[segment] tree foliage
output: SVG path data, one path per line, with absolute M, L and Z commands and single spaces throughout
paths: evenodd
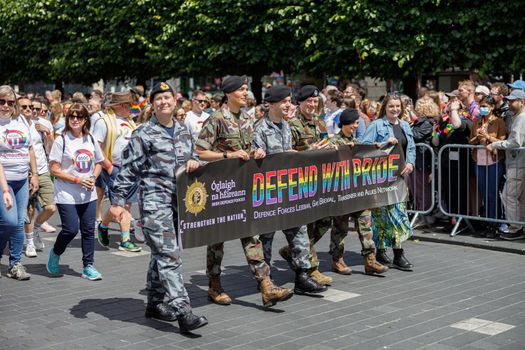
M 322 75 L 329 74 L 349 77 L 366 75 L 385 78 L 400 78 L 456 68 L 486 72 L 524 72 L 525 63 L 524 26 L 509 24 L 507 20 L 522 13 L 522 2 L 518 0 L 499 2 L 472 0 L 396 0 L 390 1 L 360 0 L 186 0 L 5 0 L 0 3 L 0 79 L 6 81 L 56 80 L 90 82 L 100 79 L 136 77 L 142 79 L 154 76 L 205 75 L 244 73 L 259 75 L 275 70 Z

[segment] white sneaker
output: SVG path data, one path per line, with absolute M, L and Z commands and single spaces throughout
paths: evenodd
M 37 257 L 37 253 L 34 245 L 32 244 L 27 244 L 25 249 L 25 253 L 26 257 L 33 258 L 33 257 Z
M 56 232 L 56 228 L 52 226 L 46 222 L 44 222 L 40 227 L 42 231 L 46 232 L 47 233 L 52 233 Z
M 36 230 L 33 234 L 33 236 L 34 246 L 37 251 L 43 251 L 45 247 L 45 245 L 40 236 L 40 233 L 37 231 Z

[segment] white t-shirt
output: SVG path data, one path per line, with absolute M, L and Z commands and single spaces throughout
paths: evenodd
M 198 139 L 198 136 L 202 128 L 203 123 L 208 119 L 209 115 L 209 114 L 203 111 L 200 115 L 198 115 L 192 111 L 189 111 L 186 115 L 185 121 L 184 122 L 186 126 L 191 133 L 194 140 Z
M 121 163 L 122 156 L 122 152 L 129 142 L 133 131 L 133 129 L 129 122 L 126 118 L 116 116 L 116 120 L 117 130 L 117 135 L 113 149 L 111 157 L 112 157 L 112 164 L 119 166 Z M 107 135 L 107 127 L 106 123 L 103 119 L 99 119 L 96 123 L 96 127 L 94 128 L 93 135 L 96 142 L 101 142 L 104 148 L 106 147 Z
M 36 161 L 39 175 L 43 174 L 49 171 L 48 166 L 48 162 L 41 133 L 36 129 L 35 125 L 38 123 L 43 125 L 47 127 L 52 131 L 52 127 L 50 123 L 46 121 L 49 125 L 49 126 L 40 120 L 38 121 L 33 121 L 30 127 L 31 135 L 33 142 L 33 146 L 36 158 Z
M 96 123 L 98 119 L 102 118 L 103 114 L 103 112 L 101 111 L 95 113 L 90 116 L 90 133 L 94 134 L 93 133 L 95 124 Z
M 89 177 L 93 175 L 95 164 L 104 160 L 104 156 L 98 144 L 94 141 L 90 135 L 86 135 L 80 138 L 75 138 L 69 132 L 66 135 L 57 137 L 54 142 L 49 157 L 50 162 L 55 161 L 61 164 L 60 168 L 65 172 L 74 176 L 81 178 Z M 54 187 L 54 199 L 57 204 L 81 204 L 90 202 L 97 199 L 96 191 L 88 191 L 80 185 L 65 181 L 55 178 Z M 65 148 L 63 143 L 65 139 Z
M 29 147 L 33 145 L 33 140 L 31 136 L 30 128 L 25 117 L 21 116 L 10 118 L 0 118 L 0 162 L 4 168 L 5 177 L 9 181 L 16 181 L 28 179 L 28 174 L 30 167 Z

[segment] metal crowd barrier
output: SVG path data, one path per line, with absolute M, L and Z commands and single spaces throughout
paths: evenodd
M 495 229 L 498 224 L 510 224 L 525 225 L 524 221 L 508 220 L 508 216 L 520 218 L 520 212 L 505 213 L 505 206 L 503 202 L 506 196 L 502 193 L 505 177 L 505 159 L 497 160 L 494 164 L 490 153 L 484 146 L 476 145 L 456 145 L 450 144 L 441 148 L 438 154 L 438 204 L 440 210 L 444 215 L 458 219 L 449 236 L 454 236 L 468 229 L 472 232 L 476 231 L 469 220 L 488 222 Z M 525 152 L 525 148 L 518 148 L 513 150 L 516 155 L 520 152 Z M 478 162 L 474 161 L 472 157 L 474 151 L 478 158 Z M 466 224 L 465 228 L 460 229 L 461 222 Z M 485 166 L 478 166 L 479 162 Z M 516 210 L 520 210 L 519 204 Z
M 408 184 L 410 199 L 408 205 L 408 211 L 410 214 L 414 214 L 411 221 L 411 226 L 414 227 L 416 221 L 419 216 L 432 213 L 435 207 L 435 180 L 434 173 L 436 157 L 433 148 L 427 144 L 419 143 L 416 146 L 416 164 L 412 173 L 408 178 Z

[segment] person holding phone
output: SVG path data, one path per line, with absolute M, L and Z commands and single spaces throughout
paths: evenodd
M 91 280 L 99 280 L 103 277 L 94 267 L 96 201 L 95 181 L 101 171 L 101 162 L 105 159 L 102 151 L 89 132 L 90 126 L 89 112 L 82 104 L 76 103 L 70 107 L 65 119 L 65 125 L 63 133 L 55 139 L 49 158 L 49 162 L 51 173 L 55 178 L 54 197 L 62 223 L 62 229 L 57 238 L 54 245 L 50 250 L 47 266 L 47 271 L 53 275 L 60 275 L 59 261 L 67 246 L 74 238 L 80 229 L 82 238 L 81 242 L 83 267 L 82 277 Z

